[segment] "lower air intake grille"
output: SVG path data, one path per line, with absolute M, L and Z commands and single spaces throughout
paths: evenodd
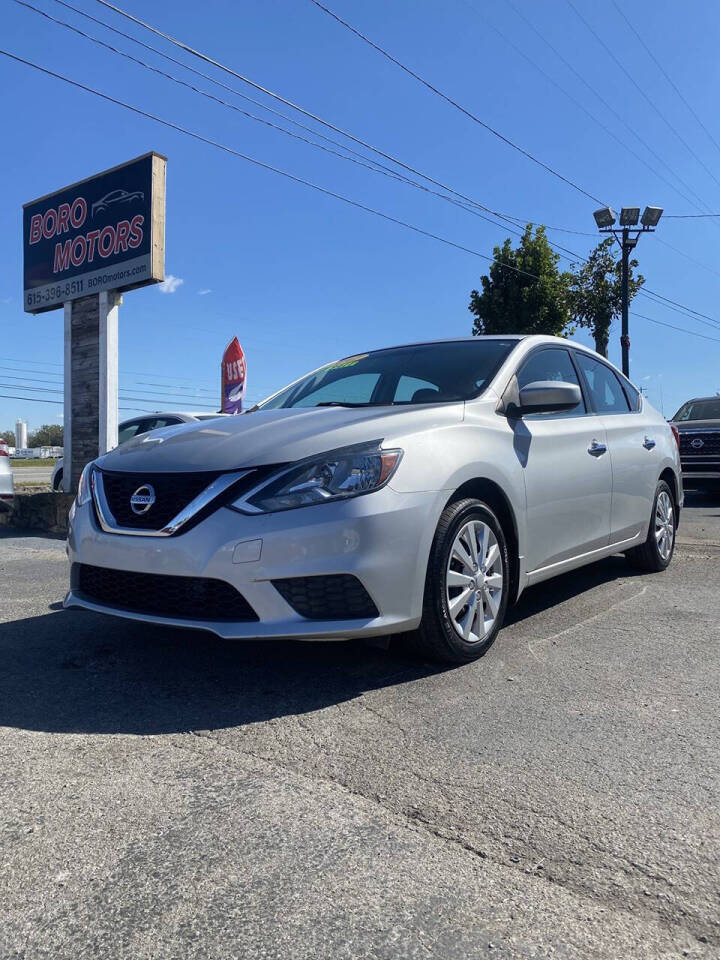
M 72 568 L 72 586 L 90 600 L 109 607 L 138 613 L 177 619 L 220 621 L 258 621 L 258 616 L 242 595 L 229 583 L 216 579 L 150 574 L 119 570 L 75 563 Z
M 370 619 L 380 616 L 377 608 L 361 582 L 353 575 L 324 575 L 273 580 L 272 583 L 289 605 L 299 614 L 307 619 L 318 620 L 337 620 Z

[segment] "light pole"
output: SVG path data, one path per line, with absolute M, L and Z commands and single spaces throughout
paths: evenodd
M 609 206 L 594 212 L 594 218 L 601 233 L 612 233 L 620 247 L 622 254 L 621 264 L 622 326 L 621 338 L 622 358 L 622 371 L 629 378 L 629 350 L 630 346 L 628 313 L 629 309 L 629 254 L 635 247 L 641 233 L 654 231 L 663 213 L 663 208 L 647 206 L 640 217 L 640 207 L 622 207 L 620 214 L 619 228 L 615 227 L 616 215 Z

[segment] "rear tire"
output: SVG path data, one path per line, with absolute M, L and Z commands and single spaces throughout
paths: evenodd
M 505 536 L 497 517 L 487 505 L 476 499 L 463 499 L 447 506 L 441 515 L 430 552 L 425 585 L 422 620 L 417 630 L 398 638 L 408 652 L 434 661 L 456 664 L 469 663 L 481 657 L 492 645 L 503 623 L 510 589 L 510 567 Z
M 669 566 L 674 552 L 677 521 L 677 513 L 671 489 L 665 481 L 661 480 L 657 486 L 647 538 L 644 544 L 627 551 L 626 558 L 634 567 L 647 572 L 662 572 Z

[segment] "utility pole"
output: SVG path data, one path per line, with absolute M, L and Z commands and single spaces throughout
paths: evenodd
M 654 231 L 663 213 L 663 208 L 647 206 L 640 219 L 640 208 L 622 207 L 620 215 L 620 229 L 615 229 L 616 215 L 610 207 L 603 208 L 594 212 L 594 218 L 600 232 L 613 234 L 621 249 L 621 282 L 622 316 L 621 344 L 622 354 L 622 370 L 624 375 L 629 378 L 629 351 L 630 347 L 629 326 L 629 264 L 630 254 L 637 244 L 640 234 Z

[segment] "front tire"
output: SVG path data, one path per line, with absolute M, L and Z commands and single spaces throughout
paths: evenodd
M 481 657 L 493 643 L 503 623 L 510 589 L 510 567 L 505 537 L 498 519 L 487 505 L 476 499 L 463 499 L 447 506 L 441 515 L 431 549 L 426 578 L 422 619 L 417 631 L 402 636 L 405 645 L 413 654 L 441 662 L 457 664 L 469 663 Z
M 661 480 L 657 486 L 647 538 L 644 544 L 630 550 L 626 553 L 627 560 L 638 569 L 649 572 L 662 572 L 669 566 L 674 552 L 677 521 L 676 509 L 671 489 L 665 481 Z

